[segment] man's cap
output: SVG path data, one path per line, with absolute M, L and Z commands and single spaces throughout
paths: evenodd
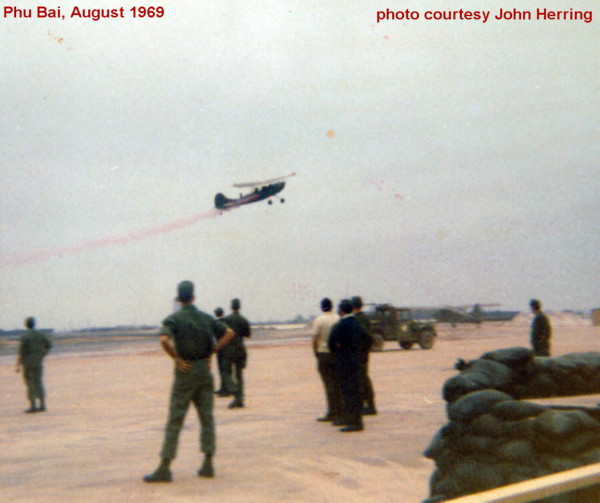
M 189 302 L 193 298 L 194 294 L 194 284 L 190 281 L 183 281 L 179 283 L 177 290 L 179 300 L 185 302 Z
M 223 316 L 224 312 L 224 311 L 221 307 L 217 307 L 214 311 L 215 316 L 219 317 Z
M 240 299 L 236 298 L 234 298 L 231 302 L 231 309 L 237 310 L 241 308 L 241 303 Z

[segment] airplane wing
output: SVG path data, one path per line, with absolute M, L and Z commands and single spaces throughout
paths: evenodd
M 290 177 L 295 176 L 296 172 L 290 174 L 275 178 L 267 180 L 255 182 L 236 183 L 231 186 L 239 188 L 256 187 L 269 185 L 280 181 Z

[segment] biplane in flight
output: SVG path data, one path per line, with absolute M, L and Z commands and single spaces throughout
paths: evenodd
M 253 203 L 264 200 L 268 200 L 268 204 L 272 204 L 272 197 L 277 198 L 282 204 L 286 200 L 276 195 L 284 189 L 285 185 L 283 180 L 296 175 L 292 172 L 291 174 L 276 178 L 264 181 L 243 183 L 233 184 L 233 187 L 240 188 L 252 188 L 251 192 L 244 194 L 240 194 L 239 198 L 231 199 L 220 193 L 216 194 L 215 199 L 215 208 L 222 210 L 226 210 Z

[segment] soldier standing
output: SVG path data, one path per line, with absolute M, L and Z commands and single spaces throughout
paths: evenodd
M 531 343 L 536 356 L 550 356 L 550 341 L 552 333 L 551 325 L 549 319 L 541 309 L 541 302 L 535 298 L 530 301 L 530 306 L 534 316 L 531 327 Z
M 194 307 L 194 284 L 189 281 L 179 282 L 177 301 L 181 304 L 182 308 L 165 319 L 160 334 L 160 342 L 165 352 L 175 361 L 175 374 L 171 393 L 169 414 L 161 454 L 161 463 L 153 473 L 144 477 L 145 482 L 170 482 L 172 478 L 170 464 L 176 455 L 178 439 L 189 405 L 193 403 L 199 416 L 201 429 L 200 434 L 201 450 L 205 455 L 203 464 L 197 475 L 204 477 L 214 477 L 212 460 L 216 447 L 216 438 L 213 414 L 213 379 L 210 369 L 210 356 L 230 342 L 234 335 L 227 326 L 205 313 Z M 214 346 L 213 337 L 219 338 L 218 343 Z
M 224 372 L 226 387 L 229 392 L 233 393 L 234 397 L 233 401 L 227 406 L 231 409 L 244 407 L 244 386 L 243 369 L 245 369 L 247 364 L 247 351 L 243 339 L 251 337 L 251 329 L 248 320 L 240 314 L 241 302 L 237 297 L 231 301 L 232 313 L 223 318 L 223 322 L 229 326 L 235 334 L 234 338 L 230 344 L 224 349 Z
M 356 318 L 369 336 L 365 345 L 361 348 L 360 357 L 360 381 L 361 397 L 363 405 L 363 415 L 373 415 L 377 414 L 375 406 L 375 393 L 369 373 L 369 359 L 371 347 L 373 340 L 370 320 L 363 311 L 363 302 L 361 297 L 356 296 L 351 299 L 353 308 L 353 313 Z
M 223 349 L 222 349 L 217 352 L 217 362 L 220 380 L 220 385 L 219 389 L 214 392 L 216 394 L 220 397 L 228 397 L 232 395 L 227 389 L 225 383 L 225 374 L 223 360 L 224 360 Z M 214 314 L 217 319 L 222 319 L 224 315 L 224 311 L 221 307 L 217 307 L 214 311 Z
M 45 399 L 45 392 L 42 379 L 43 373 L 43 359 L 51 349 L 52 345 L 47 335 L 40 331 L 35 330 L 35 318 L 29 316 L 25 321 L 25 326 L 28 330 L 20 337 L 19 351 L 16 366 L 17 374 L 23 366 L 24 379 L 27 389 L 27 393 L 30 404 L 30 408 L 25 411 L 27 413 L 41 412 L 46 410 Z M 36 400 L 39 401 L 39 406 L 36 406 Z
M 342 419 L 343 411 L 341 392 L 336 371 L 335 358 L 328 348 L 328 339 L 332 328 L 339 320 L 339 316 L 332 311 L 333 304 L 329 298 L 323 298 L 320 304 L 323 313 L 315 319 L 313 326 L 312 348 L 317 359 L 317 366 L 324 386 L 327 406 L 327 410 L 326 415 L 316 420 L 323 422 L 334 422 Z

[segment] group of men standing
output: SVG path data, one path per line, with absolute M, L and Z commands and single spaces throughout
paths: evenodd
M 224 318 L 223 308 L 216 308 L 214 312 L 216 318 L 220 320 L 235 331 L 235 336 L 232 341 L 217 353 L 218 368 L 219 372 L 221 385 L 214 393 L 220 397 L 225 397 L 234 396 L 233 401 L 229 404 L 228 408 L 239 408 L 244 407 L 244 388 L 243 369 L 245 369 L 247 361 L 247 351 L 245 346 L 244 339 L 251 337 L 251 330 L 250 325 L 246 318 L 240 314 L 241 304 L 240 300 L 236 298 L 232 300 L 231 305 L 232 313 Z
M 250 323 L 240 314 L 241 302 L 233 298 L 231 305 L 232 313 L 224 318 L 222 308 L 215 309 L 216 318 L 197 309 L 194 303 L 194 284 L 185 280 L 177 286 L 177 300 L 182 308 L 164 319 L 160 334 L 160 343 L 164 350 L 174 361 L 174 378 L 171 391 L 169 413 L 161 453 L 161 463 L 153 473 L 144 477 L 145 482 L 171 482 L 170 465 L 176 454 L 179 435 L 191 403 L 196 408 L 200 421 L 200 448 L 205 460 L 197 474 L 201 477 L 214 477 L 212 459 L 216 449 L 216 440 L 213 406 L 213 395 L 235 397 L 228 408 L 244 408 L 244 389 L 243 370 L 246 366 L 247 356 L 244 339 L 251 336 Z M 323 298 L 320 304 L 323 313 L 314 320 L 312 344 L 325 390 L 327 413 L 317 421 L 330 422 L 345 433 L 364 430 L 363 416 L 376 414 L 375 395 L 369 373 L 369 354 L 372 343 L 370 321 L 362 311 L 362 300 L 359 296 L 340 301 L 336 314 L 331 299 Z M 38 412 L 46 410 L 44 389 L 42 382 L 42 362 L 52 345 L 47 335 L 35 330 L 35 319 L 27 318 L 25 324 L 28 330 L 21 338 L 16 370 L 23 368 L 31 407 L 26 412 Z M 549 356 L 550 350 L 551 326 L 538 300 L 531 300 L 531 308 L 535 315 L 532 326 L 532 342 L 537 356 Z M 209 359 L 215 352 L 218 356 L 221 387 L 215 393 Z
M 372 343 L 372 336 L 369 318 L 362 311 L 363 304 L 361 298 L 357 296 L 350 299 L 343 299 L 339 304 L 337 313 L 333 312 L 333 305 L 331 300 L 327 298 L 322 299 L 320 305 L 323 314 L 316 318 L 313 325 L 312 345 L 317 361 L 317 367 L 324 385 L 327 408 L 326 414 L 317 421 L 330 422 L 335 426 L 342 426 L 341 431 L 346 433 L 364 430 L 363 415 L 373 415 L 377 413 L 375 406 L 375 395 L 369 373 L 369 354 Z

